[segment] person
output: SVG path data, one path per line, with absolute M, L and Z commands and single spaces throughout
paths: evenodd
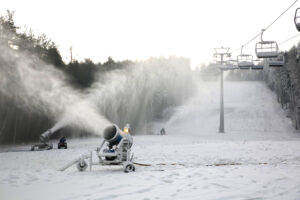
M 58 145 L 58 149 L 62 148 L 67 149 L 67 146 L 66 137 L 64 136 L 60 138 Z
M 66 142 L 66 137 L 64 136 L 61 138 L 60 139 L 59 143 L 63 143 L 62 144 Z
M 165 129 L 166 128 L 162 128 L 160 131 L 161 136 L 162 135 L 165 135 L 166 134 Z

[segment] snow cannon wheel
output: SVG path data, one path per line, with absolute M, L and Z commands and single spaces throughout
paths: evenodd
M 124 171 L 125 173 L 134 172 L 135 171 L 135 167 L 132 163 L 128 163 L 124 165 Z
M 82 171 L 81 172 L 86 170 L 88 166 L 86 162 L 85 161 L 81 161 L 77 163 L 77 167 L 78 171 Z

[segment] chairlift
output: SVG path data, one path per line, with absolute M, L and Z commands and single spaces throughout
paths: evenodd
M 229 61 L 227 60 L 231 57 L 231 53 L 228 53 L 229 49 L 230 48 L 226 48 L 222 47 L 220 48 L 215 48 L 215 52 L 216 51 L 213 55 L 213 61 L 217 64 L 224 64 L 222 63 Z M 218 53 L 218 50 L 223 51 L 223 53 Z M 222 60 L 218 60 L 221 58 L 222 56 Z
M 230 68 L 237 67 L 238 67 L 237 64 L 237 60 L 235 59 L 231 59 L 226 62 L 226 66 Z
M 300 8 L 297 8 L 295 12 L 294 21 L 296 27 L 299 32 L 300 30 Z
M 284 66 L 285 62 L 285 56 L 283 52 L 281 53 L 275 58 L 269 58 L 268 63 L 269 63 L 269 67 L 280 67 Z
M 225 65 L 221 66 L 220 69 L 225 71 L 228 70 L 232 70 L 239 69 L 239 67 L 237 65 L 237 60 L 235 60 L 229 59 L 231 60 L 227 60 L 225 63 Z
M 217 64 L 219 64 L 220 63 L 218 55 L 215 53 L 213 55 L 213 62 Z
M 263 29 L 261 35 L 261 41 L 257 43 L 256 44 L 255 50 L 257 58 L 270 58 L 277 57 L 279 53 L 278 46 L 278 44 L 274 41 L 263 41 L 262 37 L 265 30 L 266 29 Z
M 258 60 L 254 60 L 254 64 L 251 69 L 254 70 L 263 70 L 264 68 L 264 64 L 262 60 L 260 59 L 256 59 Z
M 242 53 L 243 47 L 243 45 L 241 49 L 241 54 L 237 56 L 237 62 L 239 69 L 250 69 L 253 65 L 253 56 L 249 54 L 244 54 Z

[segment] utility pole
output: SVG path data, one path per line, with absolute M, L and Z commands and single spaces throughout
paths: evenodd
M 220 120 L 219 129 L 219 133 L 224 133 L 224 91 L 223 74 L 223 69 L 222 69 L 224 62 L 224 56 L 229 57 L 230 57 L 230 53 L 229 52 L 230 48 L 225 48 L 223 47 L 219 48 L 214 48 L 215 52 L 213 57 L 220 58 L 220 94 Z
M 72 50 L 73 50 L 71 45 L 70 50 L 70 63 L 74 62 L 73 61 Z

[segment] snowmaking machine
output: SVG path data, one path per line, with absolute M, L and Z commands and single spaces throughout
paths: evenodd
M 54 132 L 50 129 L 41 134 L 40 139 L 39 137 L 40 143 L 35 144 L 31 146 L 31 151 L 38 150 L 48 150 L 53 149 L 53 144 L 49 142 L 51 134 L 52 136 Z
M 117 125 L 113 124 L 113 125 L 106 127 L 103 132 L 103 140 L 100 146 L 96 150 L 96 155 L 98 159 L 95 163 L 93 160 L 93 152 L 91 151 L 86 154 L 82 155 L 66 165 L 59 170 L 63 171 L 75 164 L 79 171 L 86 171 L 89 162 L 89 166 L 90 172 L 93 165 L 123 165 L 123 171 L 126 173 L 130 172 L 135 171 L 135 166 L 132 161 L 133 159 L 133 154 L 131 154 L 131 149 L 133 142 L 133 140 L 130 134 L 130 127 L 128 123 L 124 128 L 122 132 Z

